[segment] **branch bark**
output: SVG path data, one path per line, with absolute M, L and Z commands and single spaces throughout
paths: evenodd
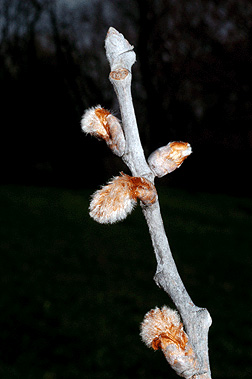
M 197 357 L 198 363 L 198 370 L 193 374 L 192 378 L 203 379 L 207 379 L 211 378 L 208 354 L 208 331 L 211 324 L 211 318 L 208 311 L 195 305 L 186 290 L 177 270 L 170 248 L 163 223 L 158 200 L 153 205 L 147 206 L 141 204 L 143 213 L 147 222 L 157 262 L 157 267 L 154 279 L 157 285 L 163 289 L 171 298 L 180 314 L 191 345 Z M 125 152 L 122 158 L 131 171 L 132 175 L 143 177 L 154 183 L 155 176 L 148 164 L 145 158 L 139 135 L 131 93 L 131 81 L 132 79 L 131 68 L 136 59 L 136 57 L 132 47 L 122 34 L 111 27 L 108 32 L 105 42 L 106 53 L 111 69 L 109 77 L 117 96 L 120 108 L 123 129 L 126 142 L 126 147 Z

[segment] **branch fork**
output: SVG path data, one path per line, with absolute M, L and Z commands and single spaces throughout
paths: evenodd
M 121 175 L 112 179 L 92 196 L 90 207 L 90 216 L 100 223 L 112 223 L 123 220 L 135 207 L 139 199 L 149 230 L 157 262 L 157 268 L 154 280 L 171 298 L 179 313 L 166 307 L 161 309 L 156 308 L 147 313 L 141 326 L 141 336 L 144 342 L 155 349 L 160 348 L 168 361 L 177 374 L 185 378 L 211 379 L 208 354 L 208 331 L 211 324 L 211 317 L 206 309 L 197 307 L 193 302 L 188 294 L 180 277 L 173 259 L 161 216 L 157 193 L 154 184 L 155 177 L 161 177 L 170 173 L 180 166 L 191 153 L 191 146 L 185 142 L 172 142 L 154 151 L 146 161 L 140 139 L 131 94 L 131 68 L 137 58 L 134 49 L 119 31 L 111 27 L 108 31 L 105 41 L 106 54 L 111 70 L 109 77 L 117 96 L 120 108 L 121 122 L 107 110 L 99 106 L 87 110 L 82 117 L 81 124 L 83 131 L 104 140 L 113 153 L 120 156 L 131 172 L 132 176 L 121 173 Z

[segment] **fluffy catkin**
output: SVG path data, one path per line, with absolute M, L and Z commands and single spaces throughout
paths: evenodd
M 165 146 L 161 147 L 156 150 L 149 156 L 148 161 L 150 167 L 157 177 L 161 177 L 171 172 L 180 167 L 183 162 L 192 152 L 190 144 L 186 142 L 170 142 Z
M 148 312 L 145 316 L 141 326 L 141 330 L 140 334 L 144 343 L 149 347 L 151 347 L 155 350 L 161 349 L 170 365 L 177 373 L 179 375 L 187 379 L 192 378 L 195 373 L 197 373 L 199 366 L 197 358 L 193 350 L 188 341 L 188 337 L 183 329 L 183 325 L 177 312 L 165 306 L 162 309 L 156 308 Z
M 90 211 L 90 216 L 96 221 L 100 223 L 114 223 L 122 220 L 126 218 L 128 214 L 132 211 L 136 203 L 136 199 L 132 198 L 129 189 L 128 183 L 123 176 L 121 177 L 116 177 L 112 180 L 108 182 L 108 184 L 97 191 L 93 194 L 89 209 Z
M 177 312 L 163 305 L 162 310 L 157 307 L 146 314 L 143 321 L 141 325 L 141 332 L 140 334 L 144 343 L 149 347 L 151 347 L 156 351 L 159 347 L 158 342 L 162 336 L 170 336 L 172 343 L 178 343 L 184 347 L 186 337 L 181 335 L 181 323 L 180 318 Z
M 85 133 L 90 134 L 98 138 L 99 139 L 105 139 L 105 140 L 109 138 L 109 134 L 106 127 L 107 126 L 107 122 L 106 118 L 111 113 L 100 106 L 102 105 L 97 105 L 97 106 L 89 108 L 90 109 L 85 110 L 81 120 L 81 125 L 82 129 Z
M 150 205 L 154 203 L 157 196 L 155 186 L 145 178 L 139 177 L 132 177 L 121 173 L 121 176 L 116 177 L 110 181 L 104 186 L 93 194 L 89 209 L 91 218 L 100 223 L 114 223 L 122 220 L 126 218 L 128 214 L 132 211 L 137 202 L 138 197 L 145 205 Z
M 85 111 L 83 116 L 81 120 L 81 125 L 82 129 L 85 133 L 90 134 L 96 137 L 96 138 L 105 140 L 107 144 L 114 154 L 121 156 L 124 154 L 125 148 L 125 140 L 123 132 L 121 126 L 120 121 L 107 110 L 103 108 L 99 105 L 95 106 Z

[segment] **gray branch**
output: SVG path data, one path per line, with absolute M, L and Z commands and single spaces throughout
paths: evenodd
M 147 222 L 157 262 L 157 269 L 154 279 L 157 285 L 163 289 L 170 297 L 174 303 L 180 314 L 191 344 L 197 356 L 199 370 L 194 374 L 193 378 L 202 379 L 207 379 L 211 378 L 208 354 L 208 331 L 211 324 L 211 318 L 209 313 L 206 309 L 197 307 L 191 299 L 178 273 L 170 248 L 164 227 L 158 200 L 152 206 L 142 206 L 143 213 Z M 106 53 L 111 69 L 109 77 L 117 96 L 120 108 L 123 129 L 125 134 L 126 146 L 125 153 L 122 158 L 131 171 L 132 175 L 144 177 L 154 183 L 154 174 L 146 161 L 140 139 L 131 94 L 131 78 L 132 80 L 131 68 L 135 61 L 136 57 L 132 47 L 124 37 L 118 31 L 111 27 L 108 32 L 105 42 Z

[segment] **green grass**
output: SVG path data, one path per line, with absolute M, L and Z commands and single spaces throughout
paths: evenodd
M 1 186 L 0 191 L 1 224 L 0 229 L 1 262 L 0 333 L 0 377 L 4 379 L 15 378 L 21 379 L 130 378 L 176 378 L 160 352 L 154 352 L 146 348 L 139 338 L 139 325 L 147 311 L 156 306 L 172 305 L 167 295 L 157 287 L 152 279 L 155 272 L 156 264 L 147 228 L 139 207 L 123 222 L 111 226 L 99 225 L 89 218 L 87 209 L 91 191 L 74 191 L 58 188 L 42 188 L 15 186 Z M 161 188 L 159 197 L 165 225 L 175 260 L 179 271 L 189 293 L 197 305 L 207 307 L 213 318 L 209 339 L 211 367 L 214 378 L 252 378 L 252 305 L 251 280 L 252 258 L 252 200 L 225 196 L 183 192 L 179 190 Z

